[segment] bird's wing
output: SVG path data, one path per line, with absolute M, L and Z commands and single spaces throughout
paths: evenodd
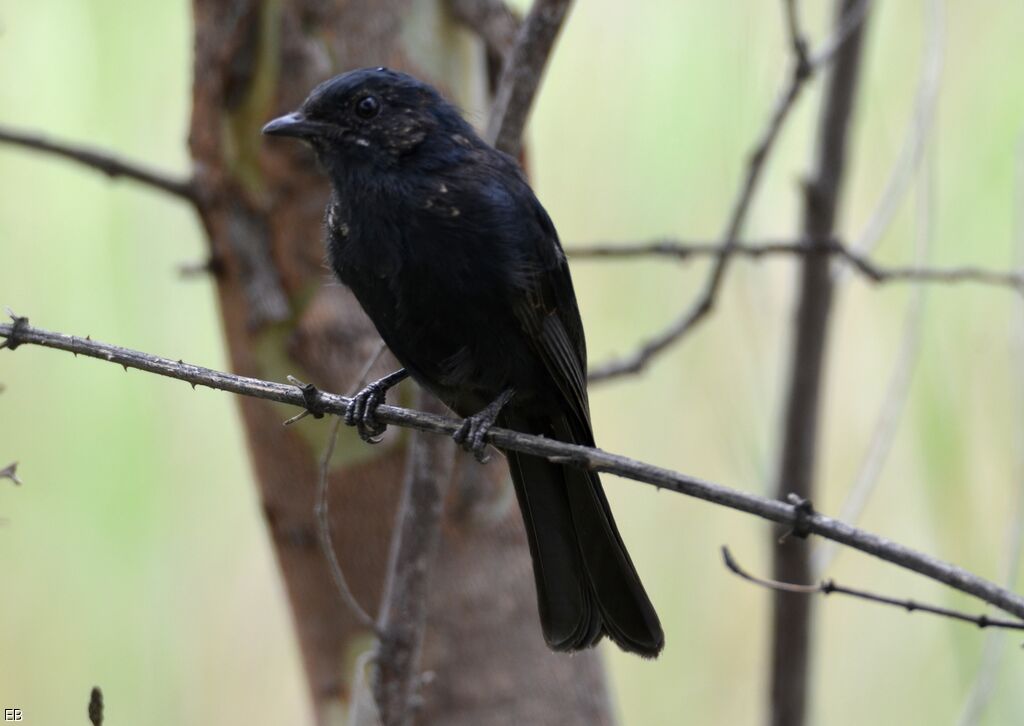
M 518 299 L 514 307 L 515 314 L 551 376 L 588 436 L 590 427 L 589 405 L 586 387 L 586 349 L 584 333 L 568 265 L 554 226 L 545 211 L 531 194 L 531 212 L 536 220 L 530 241 L 534 247 L 530 250 L 537 263 L 523 279 L 525 294 Z
M 553 224 L 528 184 L 515 160 L 491 149 L 487 149 L 472 158 L 474 163 L 462 166 L 428 194 L 430 201 L 423 212 L 432 226 L 442 230 L 446 239 L 468 235 L 468 244 L 477 252 L 480 238 L 490 240 L 487 260 L 474 259 L 477 272 L 483 262 L 499 266 L 504 306 L 510 301 L 515 318 L 523 329 L 524 337 L 541 360 L 564 400 L 567 414 L 582 438 L 578 443 L 591 443 L 588 400 L 586 389 L 586 349 L 582 324 L 566 259 Z

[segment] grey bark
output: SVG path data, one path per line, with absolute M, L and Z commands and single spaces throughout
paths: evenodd
M 832 292 L 829 254 L 804 256 L 800 268 L 796 311 L 783 418 L 783 437 L 774 489 L 779 498 L 792 494 L 805 499 L 814 499 L 814 479 Z M 832 238 L 845 166 L 846 146 L 860 66 L 865 16 L 851 31 L 838 51 L 829 73 L 821 108 L 812 173 L 805 183 L 802 235 L 812 245 Z M 774 726 L 800 726 L 805 723 L 810 691 L 810 676 L 812 599 L 798 594 L 777 591 L 773 597 L 769 722 Z M 776 546 L 780 531 L 773 534 L 773 579 L 804 584 L 812 579 L 809 543 L 793 536 Z M 834 23 L 839 29 L 862 0 L 837 0 Z

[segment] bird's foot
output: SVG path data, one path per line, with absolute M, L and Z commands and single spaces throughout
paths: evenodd
M 485 408 L 478 413 L 464 419 L 460 427 L 453 435 L 454 440 L 466 451 L 472 453 L 479 463 L 487 463 L 490 458 L 486 450 L 488 445 L 485 440 L 487 435 L 494 424 L 502 408 L 514 395 L 514 389 L 508 389 L 501 394 Z
M 363 441 L 370 444 L 376 444 L 380 442 L 387 426 L 376 420 L 375 415 L 376 410 L 385 400 L 387 391 L 409 375 L 404 368 L 370 384 L 354 395 L 344 417 L 345 425 L 356 427 L 357 432 Z

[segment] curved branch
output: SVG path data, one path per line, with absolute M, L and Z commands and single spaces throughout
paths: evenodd
M 739 245 L 739 238 L 767 159 L 791 110 L 806 84 L 818 71 L 829 63 L 848 38 L 853 27 L 857 26 L 870 0 L 861 0 L 860 4 L 843 17 L 838 28 L 817 53 L 808 55 L 798 28 L 795 13 L 787 16 L 787 23 L 793 33 L 792 42 L 795 58 L 789 80 L 779 93 L 767 124 L 749 157 L 745 176 L 734 200 L 720 244 L 721 249 L 710 272 L 704 287 L 696 301 L 665 329 L 645 342 L 632 354 L 609 361 L 592 369 L 588 377 L 592 383 L 640 372 L 659 354 L 680 340 L 712 311 L 733 253 Z
M 738 490 L 599 449 L 570 444 L 499 428 L 492 428 L 487 438 L 496 447 L 538 456 L 554 462 L 616 475 L 757 516 L 763 519 L 789 526 L 801 525 L 802 530 L 835 541 L 923 575 L 996 606 L 1015 616 L 1024 617 L 1024 597 L 961 568 L 883 537 L 815 512 L 804 512 L 791 504 Z M 0 324 L 0 337 L 9 340 L 11 349 L 23 345 L 37 345 L 61 350 L 188 382 L 194 387 L 198 385 L 306 409 L 309 405 L 308 395 L 296 386 L 234 375 L 88 339 L 32 327 L 26 323 Z M 377 419 L 385 423 L 437 434 L 452 435 L 460 426 L 460 422 L 448 417 L 382 404 L 376 411 Z M 319 412 L 344 415 L 351 401 L 349 397 L 315 391 L 315 404 Z
M 890 171 L 888 179 L 875 207 L 857 238 L 850 245 L 855 254 L 870 255 L 892 221 L 914 177 L 914 173 L 924 158 L 927 141 L 934 122 L 940 88 L 945 40 L 943 3 L 939 0 L 932 0 L 927 4 L 926 21 L 928 29 L 922 55 L 920 76 L 915 94 L 914 109 L 896 162 Z
M 136 163 L 122 160 L 108 152 L 65 142 L 58 142 L 41 135 L 0 126 L 0 143 L 8 144 L 61 157 L 102 173 L 111 178 L 123 177 L 170 194 L 196 205 L 199 200 L 195 185 L 191 179 L 181 179 L 160 171 L 150 169 Z

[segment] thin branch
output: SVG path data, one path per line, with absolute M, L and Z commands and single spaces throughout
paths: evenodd
M 994 631 L 986 638 L 982 651 L 981 660 L 978 671 L 957 722 L 958 726 L 973 726 L 979 722 L 994 693 L 1005 648 L 1005 635 Z M 1009 553 L 1006 566 L 1005 581 L 1008 587 L 1012 587 L 1019 575 L 1024 539 L 1024 485 L 1024 466 L 1019 466 L 1017 474 L 1018 481 L 1017 502 L 1008 527 L 1007 546 Z
M 453 464 L 454 444 L 452 440 L 416 432 L 412 437 L 401 502 L 394 531 L 384 597 L 379 622 L 380 638 L 376 659 L 375 697 L 384 726 L 406 726 L 412 722 L 413 708 L 419 676 L 419 664 L 426 624 L 430 576 L 440 536 L 444 500 Z M 419 405 L 429 412 L 439 414 L 446 410 L 440 402 L 421 391 Z
M 498 149 L 515 157 L 519 155 L 523 131 L 556 39 L 568 12 L 572 0 L 534 0 L 533 6 L 521 26 L 514 45 L 508 54 L 496 91 L 485 135 L 485 139 Z
M 808 533 L 827 538 L 913 571 L 980 599 L 1024 619 L 1024 597 L 961 568 L 888 539 L 815 512 L 801 514 L 795 505 L 731 488 L 599 449 L 570 444 L 495 427 L 489 433 L 486 440 L 496 447 L 538 456 L 562 464 L 612 474 L 740 511 L 790 527 L 799 522 Z M 15 332 L 12 324 L 0 324 L 0 339 L 16 335 L 18 345 L 38 345 L 89 357 L 206 387 L 302 408 L 308 407 L 303 392 L 295 386 L 230 374 L 84 338 L 39 329 L 25 323 Z M 452 418 L 382 404 L 377 410 L 376 417 L 381 422 L 436 434 L 452 435 L 462 423 Z M 348 397 L 317 391 L 316 404 L 324 414 L 344 415 L 351 401 Z
M 608 361 L 590 370 L 589 378 L 592 383 L 641 372 L 658 355 L 680 340 L 712 311 L 732 254 L 739 244 L 739 238 L 762 174 L 763 169 L 784 123 L 806 84 L 819 70 L 830 62 L 849 36 L 847 26 L 855 17 L 854 27 L 858 24 L 868 0 L 862 0 L 859 7 L 845 15 L 835 34 L 823 43 L 823 48 L 808 61 L 806 55 L 796 54 L 788 82 L 780 91 L 767 124 L 749 157 L 746 173 L 733 203 L 720 243 L 721 250 L 715 254 L 716 259 L 702 291 L 695 302 L 679 317 L 661 332 L 640 345 L 637 350 L 626 356 Z
M 514 44 L 521 27 L 521 20 L 511 8 L 502 0 L 449 0 L 448 5 L 454 17 L 476 33 L 483 41 L 490 52 L 499 58 L 507 58 Z
M 0 479 L 8 479 L 16 485 L 23 485 L 22 481 L 17 474 L 17 470 L 18 462 L 13 462 L 1 470 L 0 471 Z
M 327 445 L 321 460 L 314 512 L 320 544 L 328 563 L 332 579 L 343 602 L 360 625 L 379 636 L 380 632 L 375 621 L 360 604 L 348 584 L 334 548 L 330 531 L 328 502 L 327 498 L 329 482 L 329 465 L 334 451 L 341 422 L 341 418 L 335 417 L 332 423 Z
M 815 462 L 818 450 L 819 425 L 833 289 L 828 256 L 804 256 L 800 270 L 782 420 L 782 433 L 773 488 L 779 498 L 789 493 L 807 501 L 815 497 Z M 812 240 L 832 239 L 845 170 L 846 153 L 861 65 L 866 16 L 860 18 L 837 53 L 826 83 L 820 110 L 811 172 L 804 184 L 802 237 Z M 779 591 L 773 599 L 770 692 L 770 723 L 774 726 L 802 726 L 805 722 L 809 690 L 811 637 L 811 601 Z M 792 542 L 772 549 L 774 578 L 784 581 L 804 581 L 810 579 L 810 549 L 805 542 Z M 839 35 L 858 5 L 857 0 L 835 0 L 835 24 Z
M 984 614 L 978 615 L 970 615 L 956 610 L 920 603 L 910 599 L 899 599 L 841 585 L 830 579 L 822 580 L 819 584 L 809 585 L 793 583 L 758 577 L 744 570 L 736 561 L 727 547 L 723 546 L 722 551 L 724 563 L 728 569 L 743 579 L 776 592 L 783 592 L 791 594 L 841 594 L 872 602 L 898 607 L 909 612 L 925 612 L 976 625 L 981 628 L 994 628 L 1018 630 L 1024 630 L 1024 621 L 988 617 Z
M 123 177 L 170 194 L 190 202 L 194 205 L 199 202 L 196 187 L 192 180 L 177 178 L 167 173 L 147 168 L 137 163 L 123 160 L 108 152 L 70 143 L 55 141 L 44 136 L 0 126 L 0 142 L 55 155 L 70 160 L 104 174 L 111 178 Z
M 914 108 L 897 161 L 891 171 L 879 200 L 861 232 L 850 245 L 852 251 L 860 256 L 871 254 L 892 220 L 923 159 L 927 140 L 934 121 L 942 72 L 944 49 L 944 15 L 943 0 L 930 0 L 927 4 L 927 36 L 922 53 L 921 70 L 915 97 Z
M 853 270 L 874 283 L 906 282 L 915 283 L 967 283 L 1006 287 L 1024 294 L 1024 268 L 1009 270 L 992 270 L 968 265 L 949 268 L 935 268 L 919 266 L 883 266 L 856 252 L 838 240 L 765 240 L 753 243 L 716 243 L 666 238 L 639 244 L 603 243 L 567 246 L 566 253 L 571 257 L 581 259 L 640 259 L 650 257 L 667 257 L 685 261 L 696 258 L 730 255 L 758 260 L 767 257 L 794 255 L 805 256 L 826 254 L 834 256 L 849 264 Z
M 788 35 L 793 56 L 799 66 L 806 68 L 810 63 L 807 40 L 801 28 L 797 0 L 784 0 L 784 5 Z
M 321 548 L 327 560 L 334 584 L 343 602 L 354 616 L 359 624 L 379 636 L 380 632 L 375 621 L 360 604 L 349 586 L 337 556 L 330 529 L 328 492 L 330 481 L 330 466 L 342 420 L 335 416 L 329 435 L 328 442 L 320 462 L 316 501 L 314 512 Z M 380 341 L 360 372 L 349 395 L 353 395 L 364 386 L 370 371 L 379 359 L 385 348 L 384 341 Z M 294 417 L 288 421 L 298 420 L 299 417 Z
M 890 451 L 906 404 L 915 367 L 919 358 L 926 299 L 926 287 L 917 287 L 908 306 L 896 360 L 883 398 L 883 402 L 865 455 L 853 484 L 848 491 L 840 511 L 840 519 L 853 523 L 858 522 L 877 486 Z M 926 261 L 932 240 L 933 218 L 933 188 L 930 164 L 926 169 L 919 186 L 917 210 L 917 223 L 916 264 L 921 265 Z M 820 578 L 830 567 L 839 550 L 834 546 L 825 545 L 817 549 L 813 556 L 812 571 Z
M 1017 460 L 1013 477 L 1016 481 L 1016 503 L 1007 528 L 1007 558 L 1005 578 L 1008 587 L 1013 587 L 1019 576 L 1024 544 L 1024 415 L 1024 380 L 1017 376 L 1016 396 L 1017 428 Z M 958 726 L 973 726 L 980 722 L 995 690 L 1005 647 L 1005 635 L 993 633 L 986 638 L 978 671 L 957 722 Z M 1016 262 L 1024 265 L 1024 133 L 1020 134 L 1017 143 L 1014 188 L 1013 224 Z M 1019 371 L 1024 370 L 1024 304 L 1018 304 L 1011 322 L 1010 339 L 1010 352 L 1013 369 Z

